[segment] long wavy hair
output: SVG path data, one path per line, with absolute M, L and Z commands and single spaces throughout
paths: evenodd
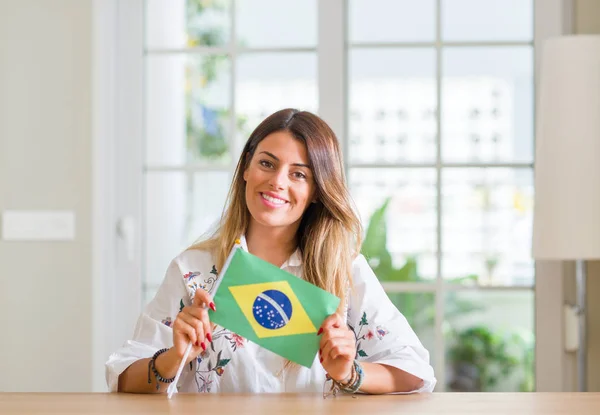
M 283 109 L 267 117 L 251 134 L 240 156 L 221 219 L 215 232 L 206 239 L 193 245 L 188 249 L 197 249 L 209 251 L 215 258 L 217 269 L 221 269 L 234 244 L 235 239 L 247 231 L 250 221 L 250 213 L 247 206 L 245 194 L 246 183 L 243 174 L 250 162 L 259 143 L 270 134 L 280 131 L 286 131 L 305 144 L 316 185 L 316 203 L 310 203 L 303 215 L 296 236 L 297 242 L 302 258 L 304 279 L 341 298 L 340 308 L 345 304 L 347 287 L 351 286 L 352 262 L 360 251 L 362 231 L 360 221 L 346 185 L 342 158 L 337 138 L 329 126 L 319 117 L 309 112 L 292 109 Z

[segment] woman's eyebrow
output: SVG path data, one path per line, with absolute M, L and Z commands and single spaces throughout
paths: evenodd
M 258 154 L 262 154 L 262 153 L 266 154 L 274 159 L 274 160 L 279 161 L 280 161 L 278 157 L 277 157 L 273 154 L 267 151 L 262 151 Z M 310 166 L 306 164 L 300 163 L 292 163 L 292 166 L 304 167 L 310 169 Z

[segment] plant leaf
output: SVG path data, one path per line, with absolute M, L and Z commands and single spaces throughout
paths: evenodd
M 390 271 L 392 268 L 392 260 L 391 255 L 387 249 L 387 231 L 386 212 L 391 198 L 387 197 L 383 205 L 374 212 L 371 217 L 367 229 L 365 238 L 362 245 L 361 251 L 372 267 L 374 272 L 380 280 L 388 280 Z

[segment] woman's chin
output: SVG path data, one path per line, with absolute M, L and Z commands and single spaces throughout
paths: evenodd
M 282 217 L 279 215 L 275 215 L 267 213 L 263 213 L 255 216 L 253 214 L 253 219 L 260 225 L 264 227 L 271 228 L 279 228 L 294 225 L 296 222 L 287 217 Z

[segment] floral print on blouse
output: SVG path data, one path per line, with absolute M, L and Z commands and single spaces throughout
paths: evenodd
M 311 368 L 294 365 L 290 367 L 285 366 L 285 359 L 219 326 L 213 330 L 213 340 L 205 351 L 184 369 L 177 386 L 179 392 L 216 393 L 234 393 L 323 392 L 326 375 L 317 354 Z M 360 255 L 353 262 L 353 286 L 350 293 L 346 316 L 348 327 L 354 332 L 357 348 L 356 358 L 360 361 L 385 364 L 405 371 L 424 380 L 421 388 L 412 392 L 432 392 L 436 383 L 434 373 L 429 361 L 429 355 L 400 311 L 392 304 L 364 257 Z M 137 360 L 150 357 L 159 349 L 172 347 L 172 324 L 183 307 L 190 304 L 196 289 L 201 288 L 212 293 L 218 274 L 213 258 L 207 252 L 196 250 L 187 250 L 174 259 L 169 266 L 164 279 L 155 297 L 145 308 L 138 320 L 132 338 L 110 356 L 106 364 L 106 377 L 110 391 L 117 391 L 119 375 L 130 365 Z M 298 249 L 280 268 L 302 278 L 302 260 Z M 244 237 L 241 247 L 247 250 Z

